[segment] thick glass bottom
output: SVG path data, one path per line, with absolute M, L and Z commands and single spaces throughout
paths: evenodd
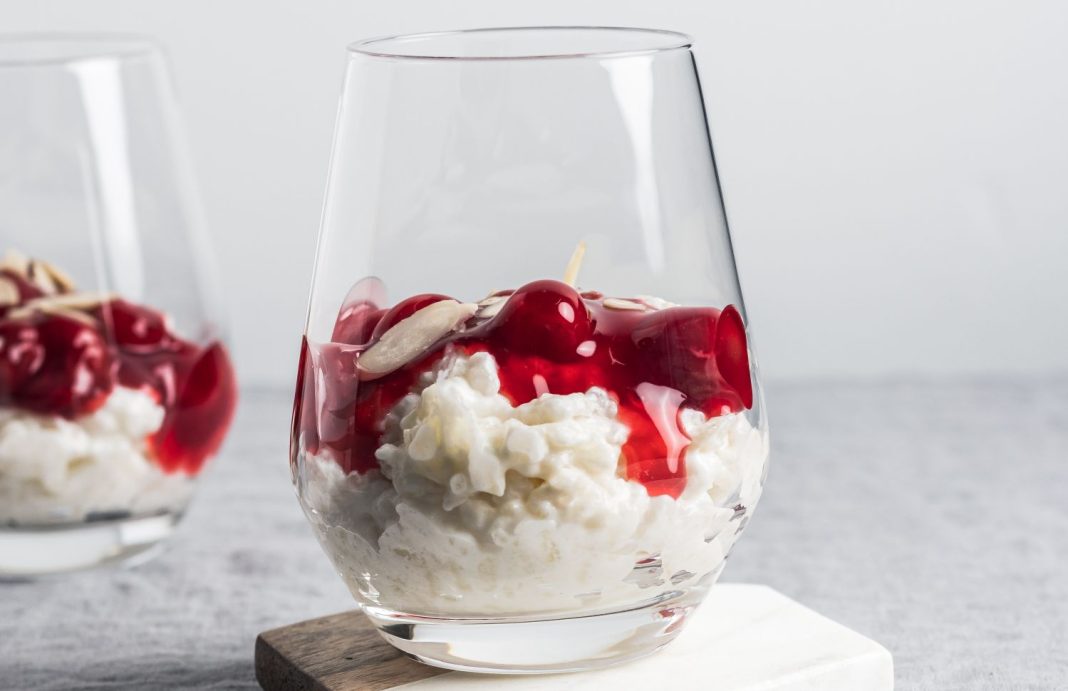
M 39 576 L 79 570 L 109 564 L 136 564 L 149 560 L 161 550 L 161 542 L 172 534 L 180 518 L 180 514 L 166 514 L 152 517 L 111 519 L 71 525 L 56 526 L 8 527 L 0 528 L 0 578 L 8 579 Z
M 655 600 L 626 609 L 569 617 L 525 619 L 511 618 L 487 619 L 453 619 L 407 615 L 376 607 L 365 607 L 365 612 L 387 641 L 407 655 L 426 664 L 460 671 L 505 674 L 530 674 L 571 672 L 606 667 L 649 655 L 672 641 L 681 631 L 688 617 L 705 595 L 706 587 L 662 594 Z

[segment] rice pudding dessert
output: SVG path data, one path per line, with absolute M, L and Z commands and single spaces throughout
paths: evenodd
M 361 604 L 428 616 L 502 616 L 603 611 L 649 601 L 681 588 L 706 587 L 714 580 L 761 492 L 768 449 L 766 434 L 752 422 L 753 390 L 745 326 L 737 308 L 677 306 L 652 296 L 608 297 L 596 291 L 580 292 L 564 281 L 538 280 L 514 290 L 498 291 L 476 305 L 435 294 L 416 295 L 387 308 L 366 296 L 343 304 L 329 343 L 303 342 L 294 413 L 291 459 L 298 494 L 324 548 Z
M 9 251 L 0 262 L 0 527 L 45 526 L 182 511 L 190 496 L 193 479 L 222 443 L 236 404 L 236 386 L 229 356 L 221 343 L 196 344 L 174 333 L 165 314 L 116 296 L 81 292 L 64 272 L 49 263 Z

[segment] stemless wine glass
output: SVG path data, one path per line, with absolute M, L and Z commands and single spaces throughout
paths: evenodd
M 197 473 L 220 446 L 234 411 L 236 386 L 222 337 L 217 288 L 165 62 L 159 50 L 144 39 L 100 37 L 0 37 L 0 491 L 0 576 L 26 576 L 145 558 L 171 531 L 187 505 Z
M 367 40 L 350 46 L 296 391 L 290 460 L 299 499 L 323 547 L 366 614 L 390 643 L 418 660 L 452 669 L 522 673 L 588 669 L 651 653 L 674 638 L 719 574 L 762 491 L 768 444 L 759 386 L 689 38 L 668 31 L 578 27 L 489 29 Z

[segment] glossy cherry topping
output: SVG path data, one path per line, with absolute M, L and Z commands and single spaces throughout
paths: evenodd
M 121 300 L 113 300 L 100 307 L 99 318 L 110 327 L 118 353 L 118 380 L 121 385 L 132 388 L 150 388 L 167 412 L 161 428 L 150 440 L 162 467 L 168 471 L 197 472 L 206 460 L 215 454 L 221 445 L 234 413 L 237 398 L 236 379 L 228 354 L 220 343 L 212 342 L 203 347 L 182 339 L 169 330 L 161 314 L 148 308 Z
M 173 387 L 158 389 L 170 395 L 162 400 L 167 412 L 160 430 L 149 439 L 162 468 L 167 471 L 183 471 L 190 475 L 196 473 L 208 458 L 212 457 L 222 445 L 236 406 L 237 395 L 235 375 L 227 352 L 220 343 L 216 342 L 204 347 L 184 344 L 169 365 L 173 374 Z M 152 371 L 156 373 L 168 367 L 158 363 Z
M 70 418 L 95 411 L 103 404 L 112 388 L 113 357 L 103 337 L 95 328 L 70 317 L 48 315 L 38 312 L 25 319 L 0 321 L 0 405 L 13 405 L 36 413 L 61 415 Z
M 322 446 L 332 451 L 346 472 L 366 472 L 378 466 L 374 456 L 388 411 L 416 386 L 420 375 L 435 365 L 448 352 L 490 352 L 498 364 L 502 393 L 516 406 L 546 393 L 569 394 L 600 386 L 618 401 L 620 418 L 631 430 L 623 451 L 626 477 L 642 483 L 650 494 L 677 497 L 685 485 L 685 450 L 689 441 L 678 416 L 687 407 L 711 417 L 750 408 L 753 396 L 744 323 L 733 305 L 721 310 L 710 307 L 673 307 L 657 310 L 636 301 L 608 301 L 598 292 L 579 293 L 564 283 L 543 279 L 497 295 L 508 298 L 502 308 L 489 318 L 475 317 L 430 347 L 423 355 L 380 378 L 360 380 L 356 363 L 390 326 L 443 296 L 415 296 L 384 313 L 370 333 L 365 325 L 378 310 L 370 304 L 358 318 L 343 312 L 334 331 L 353 336 L 342 343 L 302 344 L 294 414 L 293 443 L 303 435 L 304 448 L 315 454 Z M 359 318 L 359 329 L 343 325 Z
M 163 425 L 148 441 L 162 470 L 195 474 L 221 444 L 236 406 L 236 384 L 229 357 L 219 342 L 200 347 L 170 332 L 162 313 L 117 298 L 81 310 L 34 308 L 34 304 L 9 306 L 0 317 L 0 406 L 11 406 L 36 413 L 74 419 L 100 409 L 116 385 L 149 391 L 165 410 Z M 41 292 L 24 291 L 29 300 L 42 297 Z M 22 289 L 15 274 L 8 277 Z

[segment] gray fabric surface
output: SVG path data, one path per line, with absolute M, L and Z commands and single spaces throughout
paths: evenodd
M 727 569 L 724 580 L 762 582 L 883 643 L 894 655 L 899 689 L 1057 689 L 1068 684 L 1068 381 L 1050 383 L 809 385 L 772 386 L 769 398 L 773 443 L 772 467 L 764 499 Z M 286 457 L 290 397 L 283 392 L 248 392 L 223 458 L 209 470 L 186 522 L 164 556 L 136 569 L 92 572 L 28 583 L 0 584 L 0 687 L 18 689 L 113 688 L 253 688 L 252 645 L 258 631 L 352 607 L 350 598 L 313 539 L 290 489 Z

